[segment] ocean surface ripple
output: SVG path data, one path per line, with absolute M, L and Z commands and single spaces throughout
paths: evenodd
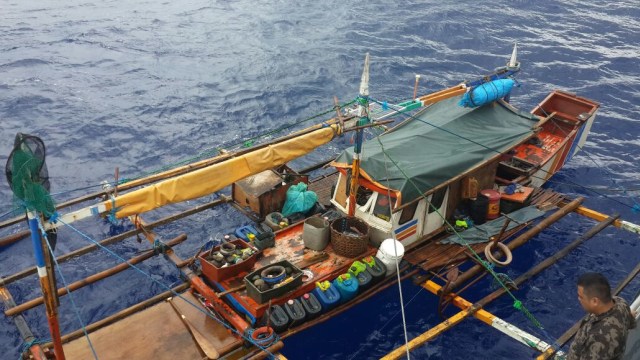
M 640 101 L 640 10 L 636 1 L 536 1 L 458 2 L 436 1 L 360 2 L 330 1 L 197 1 L 163 2 L 147 1 L 0 1 L 0 163 L 5 163 L 17 131 L 41 136 L 46 143 L 52 191 L 57 202 L 97 189 L 101 180 L 111 180 L 116 166 L 123 178 L 133 178 L 225 147 L 232 148 L 245 140 L 332 108 L 334 95 L 345 103 L 356 97 L 365 52 L 371 52 L 371 97 L 392 102 L 412 96 L 414 74 L 422 74 L 422 94 L 480 76 L 507 62 L 513 43 L 518 42 L 523 70 L 512 96 L 513 104 L 528 111 L 553 89 L 563 89 L 600 102 L 602 107 L 584 151 L 548 184 L 556 190 L 588 197 L 585 204 L 606 213 L 618 212 L 633 223 L 640 219 L 630 208 L 638 201 Z M 603 271 L 616 285 L 639 260 L 638 238 L 609 228 L 514 293 L 555 338 L 583 315 L 573 289 L 577 274 L 589 270 Z M 378 358 L 404 342 L 397 288 L 393 287 L 336 318 L 287 339 L 284 354 L 291 359 L 353 359 Z M 415 359 L 464 358 L 508 359 L 533 358 L 534 352 L 471 318 L 414 352 Z M 91 323 L 165 290 L 133 270 L 129 270 L 73 293 L 83 322 Z M 243 224 L 234 208 L 224 206 L 157 229 L 165 241 L 184 232 L 190 238 L 176 249 L 182 258 L 190 257 L 206 241 Z M 572 214 L 515 252 L 515 264 L 505 272 L 514 278 L 567 244 L 594 224 Z M 410 338 L 439 323 L 436 298 L 407 281 L 402 283 Z M 102 250 L 60 266 L 68 283 L 119 263 Z M 0 250 L 0 276 L 9 275 L 34 264 L 30 241 L 23 241 Z M 23 344 L 12 321 L 0 316 L 0 351 L 5 359 L 17 359 Z M 513 300 L 504 296 L 487 309 L 523 328 L 542 336 L 512 305 Z M 180 282 L 177 271 L 163 259 L 153 258 L 140 266 L 168 287 Z M 114 226 L 94 219 L 76 225 L 95 240 L 129 229 L 129 225 Z M 34 276 L 8 286 L 18 303 L 39 296 L 40 290 Z M 88 240 L 67 228 L 60 231 L 56 254 L 62 254 L 87 245 Z M 42 305 L 24 314 L 39 340 L 49 337 Z M 300 168 L 331 156 L 350 143 L 345 138 L 293 164 Z M 61 299 L 60 319 L 63 333 L 81 327 L 67 296 Z M 108 247 L 126 259 L 148 246 L 131 239 Z M 0 220 L 7 219 L 14 204 L 5 180 L 0 184 Z M 492 287 L 491 280 L 483 280 L 464 295 L 476 301 Z M 201 202 L 193 201 L 149 214 L 148 222 Z M 622 295 L 630 298 L 640 286 L 636 279 Z

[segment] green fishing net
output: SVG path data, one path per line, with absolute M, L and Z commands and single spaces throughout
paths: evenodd
M 49 193 L 50 187 L 47 168 L 45 164 L 45 156 L 46 152 L 44 144 L 40 138 L 30 135 L 18 133 L 15 138 L 13 150 L 8 159 L 5 169 L 7 179 L 14 195 L 15 207 L 21 209 L 25 208 L 29 211 L 36 211 L 45 215 L 45 217 L 52 215 L 55 210 L 55 205 Z

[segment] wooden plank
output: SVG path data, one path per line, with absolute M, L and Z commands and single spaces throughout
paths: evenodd
M 228 329 L 215 320 L 206 315 L 185 301 L 185 299 L 194 304 L 200 304 L 193 294 L 189 292 L 182 294 L 184 299 L 174 297 L 171 301 L 176 308 L 187 318 L 189 322 L 199 333 L 203 335 L 208 342 L 213 345 L 219 354 L 224 354 L 239 346 L 243 343 L 232 335 Z
M 140 359 L 170 360 L 177 359 L 201 359 L 202 355 L 198 347 L 178 316 L 169 303 L 163 302 L 142 311 L 90 334 L 91 340 L 96 353 L 101 360 Z M 67 359 L 92 359 L 93 355 L 85 337 L 71 341 L 63 346 Z

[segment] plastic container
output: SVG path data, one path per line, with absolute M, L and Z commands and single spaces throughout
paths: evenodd
M 337 288 L 340 293 L 341 298 L 341 302 L 346 302 L 350 300 L 355 297 L 358 291 L 358 281 L 351 274 L 347 273 L 339 276 L 333 281 L 334 286 Z
M 328 211 L 322 214 L 321 217 L 324 218 L 328 218 L 326 219 L 330 222 L 339 218 L 343 217 L 343 214 L 336 210 L 328 210 Z
M 318 316 L 322 311 L 322 306 L 320 302 L 317 298 L 313 293 L 307 293 L 300 297 L 299 300 L 303 306 L 307 316 L 307 320 L 310 320 Z
M 320 303 L 324 311 L 331 309 L 340 303 L 341 297 L 340 293 L 334 285 L 328 281 L 321 283 L 317 283 L 316 288 L 312 292 L 316 297 Z
M 273 212 L 266 215 L 264 223 L 265 222 L 272 230 L 276 231 L 281 229 L 280 223 L 284 221 L 288 226 L 288 223 L 282 214 L 278 212 Z
M 282 260 L 254 271 L 243 278 L 247 289 L 247 294 L 255 301 L 260 304 L 266 303 L 271 299 L 280 297 L 289 292 L 294 290 L 302 284 L 302 280 L 303 274 L 301 270 L 286 260 Z M 251 280 L 257 275 L 261 277 L 264 270 L 273 266 L 280 266 L 292 268 L 292 270 L 282 281 L 274 285 L 270 289 L 262 291 L 257 288 Z
M 326 220 L 320 217 L 311 217 L 304 221 L 303 230 L 303 234 L 302 236 L 305 247 L 313 250 L 320 251 L 324 250 L 329 243 L 330 235 L 329 221 Z
M 245 259 L 235 264 L 224 267 L 216 267 L 213 262 L 207 259 L 210 253 L 209 251 L 199 254 L 199 259 L 201 266 L 203 275 L 210 281 L 219 282 L 223 280 L 237 275 L 243 272 L 250 271 L 255 264 L 260 252 L 257 252 Z M 235 245 L 236 249 L 246 249 L 250 247 L 244 240 L 237 239 L 230 242 L 230 243 Z M 221 245 L 220 245 L 213 248 L 211 253 L 214 253 L 220 250 Z
M 245 241 L 249 242 L 249 234 L 253 234 L 254 235 L 258 234 L 258 232 L 254 227 L 250 225 L 248 225 L 237 228 L 235 232 L 236 236 L 237 236 Z
M 393 239 L 385 239 L 381 244 L 376 256 L 386 267 L 386 274 L 387 276 L 395 273 L 396 269 L 396 262 L 400 262 L 404 254 L 404 246 L 400 242 Z
M 301 302 L 297 299 L 289 299 L 284 305 L 285 310 L 290 320 L 291 320 L 289 326 L 292 327 L 296 326 L 302 323 L 306 320 L 306 312 Z
M 372 283 L 374 284 L 382 280 L 386 277 L 386 273 L 387 269 L 385 264 L 381 260 L 374 256 L 370 256 L 363 259 L 361 261 L 367 265 L 367 270 L 372 277 Z
M 499 191 L 491 189 L 481 190 L 481 194 L 488 198 L 488 205 L 486 215 L 486 220 L 492 220 L 498 218 L 500 215 L 500 200 L 501 196 Z
M 471 219 L 473 220 L 474 224 L 479 225 L 486 223 L 489 199 L 485 196 L 479 193 L 478 198 L 470 200 L 470 206 L 469 210 Z
M 357 279 L 358 283 L 358 288 L 359 292 L 367 290 L 372 284 L 372 276 L 367 270 L 367 265 L 359 261 L 355 261 L 349 269 L 349 273 Z
M 266 248 L 275 246 L 275 235 L 273 232 L 269 231 L 270 232 L 263 232 L 258 234 L 255 238 L 253 242 L 254 246 L 260 250 L 262 250 Z
M 290 321 L 290 319 L 285 310 L 279 305 L 275 305 L 271 307 L 269 319 L 270 319 L 270 325 L 276 332 L 280 333 L 288 329 Z

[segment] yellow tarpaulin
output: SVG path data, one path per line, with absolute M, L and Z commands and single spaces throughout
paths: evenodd
M 331 125 L 298 137 L 281 142 L 189 173 L 159 182 L 150 186 L 115 197 L 116 217 L 120 218 L 149 211 L 165 205 L 190 200 L 211 194 L 237 181 L 247 177 L 278 166 L 308 153 L 320 146 L 331 141 L 338 130 L 338 125 Z M 111 210 L 112 202 L 107 200 L 104 204 L 107 210 Z

